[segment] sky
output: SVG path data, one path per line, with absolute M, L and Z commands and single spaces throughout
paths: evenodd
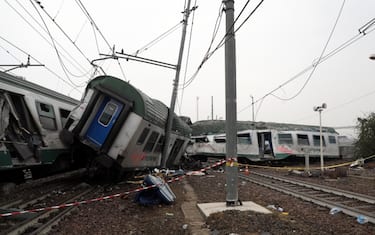
M 252 96 L 254 100 L 254 116 L 257 121 L 319 125 L 319 114 L 312 109 L 325 103 L 327 107 L 322 113 L 322 125 L 333 127 L 356 126 L 358 117 L 365 117 L 375 110 L 375 61 L 368 58 L 375 53 L 375 23 L 362 34 L 358 30 L 375 18 L 375 0 L 283 0 L 265 0 L 253 14 L 245 20 L 261 1 L 236 0 L 235 5 L 235 18 L 246 7 L 235 23 L 237 108 L 237 120 L 252 120 Z M 77 99 L 81 98 L 85 85 L 95 74 L 91 61 L 103 58 L 114 50 L 134 55 L 138 51 L 138 56 L 176 65 L 178 58 L 182 32 L 181 24 L 185 0 L 148 1 L 144 0 L 132 1 L 67 0 L 43 1 L 1 0 L 0 5 L 0 71 L 12 69 L 11 73 Z M 211 51 L 217 47 L 225 33 L 225 17 L 220 0 L 191 1 L 192 7 L 196 2 L 197 8 L 191 14 L 189 19 L 175 112 L 181 115 L 188 116 L 194 121 L 212 119 L 225 119 L 225 62 L 224 47 L 218 48 L 196 73 L 212 43 Z M 172 93 L 176 70 L 123 59 L 108 59 L 95 62 L 107 74 L 127 81 L 151 97 L 160 100 L 169 107 Z M 29 54 L 31 65 L 45 65 L 17 68 L 3 65 L 17 65 L 26 63 Z M 356 135 L 352 129 L 337 128 L 340 134 Z M 220 22 L 216 36 L 212 41 L 216 22 Z M 170 30 L 161 40 L 154 40 Z M 221 21 L 217 20 L 222 12 Z M 317 61 L 321 62 L 313 69 Z M 181 89 L 185 80 L 186 86 Z

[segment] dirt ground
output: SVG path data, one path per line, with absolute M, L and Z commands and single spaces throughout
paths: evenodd
M 142 206 L 134 202 L 135 194 L 131 194 L 127 197 L 104 201 L 81 206 L 56 226 L 50 234 L 189 234 L 193 234 L 191 228 L 194 226 L 187 221 L 181 208 L 183 203 L 187 201 L 186 189 L 183 184 L 187 184 L 192 187 L 197 197 L 197 203 L 214 202 L 224 202 L 226 197 L 225 186 L 226 177 L 225 173 L 209 169 L 208 174 L 201 176 L 189 176 L 182 180 L 186 182 L 179 181 L 171 183 L 170 186 L 177 197 L 176 201 L 171 205 Z M 331 216 L 328 209 L 292 197 L 248 182 L 240 181 L 238 188 L 239 199 L 243 201 L 252 201 L 264 207 L 274 205 L 283 208 L 283 213 L 274 209 L 272 214 L 260 214 L 252 212 L 242 212 L 234 210 L 212 214 L 200 225 L 202 229 L 213 235 L 232 234 L 239 234 L 243 235 L 252 234 L 368 234 L 374 234 L 375 227 L 372 223 L 361 224 L 357 223 L 356 218 L 339 213 Z M 336 179 L 320 177 L 308 178 L 319 183 L 337 185 L 342 188 L 348 187 L 354 191 L 375 195 L 375 183 L 374 178 L 344 177 Z M 122 184 L 103 190 L 99 195 L 92 195 L 93 197 L 112 194 L 139 187 L 139 184 Z M 371 162 L 364 171 L 367 177 L 375 177 L 375 162 Z M 278 174 L 288 175 L 285 171 Z

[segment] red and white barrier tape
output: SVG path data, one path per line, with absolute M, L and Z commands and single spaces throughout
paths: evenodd
M 163 183 L 159 184 L 142 187 L 129 191 L 122 193 L 115 194 L 87 200 L 82 201 L 63 204 L 55 206 L 46 207 L 20 211 L 6 213 L 0 214 L 0 217 L 5 217 L 23 214 L 35 212 L 47 211 L 55 209 L 60 209 L 68 207 L 77 206 L 84 204 L 88 204 L 88 203 L 106 200 L 125 196 L 130 194 L 157 187 L 158 186 L 164 184 Z M 222 160 L 210 166 L 200 169 L 202 170 L 194 171 L 197 172 L 203 172 L 211 168 L 222 165 L 225 161 L 226 160 Z M 188 175 L 184 174 L 186 175 L 179 176 L 166 181 L 167 183 L 171 183 L 177 181 L 178 181 L 186 177 Z

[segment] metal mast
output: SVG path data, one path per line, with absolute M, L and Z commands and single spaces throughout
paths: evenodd
M 214 120 L 214 115 L 213 112 L 214 114 L 213 101 L 213 96 L 211 96 L 211 120 Z
M 234 16 L 234 0 L 224 0 L 226 16 L 226 24 L 225 47 L 225 82 L 226 104 L 226 123 L 225 127 L 226 133 L 226 181 L 227 188 L 226 201 L 227 206 L 236 206 L 238 202 L 238 188 L 237 190 L 238 174 L 237 149 L 237 118 L 236 95 L 236 58 L 235 49 Z
M 191 0 L 188 0 L 188 2 L 186 8 L 184 12 L 183 24 L 182 35 L 179 54 L 178 61 L 176 68 L 176 73 L 173 85 L 173 91 L 169 111 L 167 125 L 166 129 L 165 142 L 163 150 L 162 161 L 162 167 L 165 168 L 166 166 L 168 155 L 168 151 L 170 143 L 170 136 L 172 127 L 173 119 L 174 112 L 177 95 L 177 91 L 179 82 L 179 77 L 181 68 L 181 64 L 183 56 L 184 46 L 185 42 L 188 19 L 190 12 L 190 4 Z

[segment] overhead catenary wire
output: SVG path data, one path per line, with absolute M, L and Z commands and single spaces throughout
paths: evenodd
M 71 83 L 72 84 L 77 87 L 82 87 L 85 85 L 78 85 L 76 84 L 72 81 L 67 73 L 68 73 L 60 55 L 59 51 L 56 46 L 55 41 L 52 35 L 49 30 L 47 25 L 42 16 L 35 5 L 33 4 L 32 0 L 30 0 L 30 1 L 41 19 L 47 31 L 53 45 L 59 61 L 62 68 L 67 78 Z
M 209 53 L 216 37 L 218 32 L 222 17 L 223 13 L 223 3 L 221 3 L 219 9 L 219 13 L 217 18 L 215 24 L 212 37 L 210 43 L 210 44 L 203 58 L 203 59 L 195 72 L 189 79 L 180 86 L 180 89 L 184 89 L 190 85 L 198 74 L 203 65 L 209 57 L 208 56 Z
M 6 39 L 0 35 L 0 39 L 1 39 L 6 42 L 10 45 L 26 55 L 29 55 L 30 57 L 31 58 L 40 64 L 43 64 L 40 61 L 28 53 L 24 50 L 17 46 L 13 43 Z M 44 66 L 45 69 L 62 81 L 72 88 L 80 93 L 82 92 L 75 86 L 74 86 L 70 83 L 60 76 L 55 72 L 47 66 Z
M 190 29 L 190 33 L 188 41 L 188 46 L 186 58 L 185 69 L 184 74 L 183 83 L 184 85 L 187 75 L 188 68 L 190 55 L 192 38 L 193 33 L 193 29 L 195 16 L 195 10 L 193 12 Z M 183 99 L 184 93 L 184 89 L 182 89 L 180 99 L 180 105 L 178 106 L 179 110 L 179 114 L 181 115 L 181 111 Z M 195 0 L 193 8 L 194 9 L 198 8 L 197 7 L 197 0 Z
M 107 45 L 110 50 L 111 48 L 111 43 L 110 45 L 107 39 L 106 39 L 96 23 L 95 22 L 85 7 L 81 1 L 82 0 L 75 0 L 77 4 L 88 19 L 99 33 Z
M 356 42 L 363 37 L 368 35 L 373 32 L 375 28 L 371 29 L 370 28 L 375 25 L 375 18 L 370 21 L 370 22 L 374 22 L 369 26 L 371 27 L 367 27 L 366 31 L 360 32 L 349 39 L 328 53 L 322 57 L 320 61 L 319 60 L 319 64 L 324 62 L 330 58 L 343 50 Z M 316 62 L 315 62 L 304 69 L 274 89 L 264 95 L 260 98 L 254 102 L 254 104 L 259 102 L 265 98 L 269 96 L 276 91 L 280 89 L 291 82 L 295 80 L 305 73 L 312 69 L 315 65 L 316 67 Z M 251 105 L 247 105 L 239 111 L 237 112 L 239 113 L 251 107 Z
M 0 49 L 1 48 L 8 54 L 20 63 L 22 63 L 22 61 L 20 60 L 15 56 L 11 53 L 10 52 L 10 51 L 5 48 L 4 47 L 0 45 Z
M 85 70 L 81 64 L 77 61 L 75 59 L 70 53 L 66 51 L 64 47 L 57 41 L 54 42 L 63 50 L 65 54 L 62 53 L 61 56 L 65 59 L 74 67 L 82 72 Z M 38 34 L 39 34 L 41 38 L 45 41 L 53 48 L 53 44 L 44 36 L 43 36 L 41 32 L 32 25 L 19 11 L 6 0 L 7 5 L 17 13 L 24 21 L 27 24 Z M 46 28 L 45 30 L 43 26 L 39 25 L 41 24 L 26 10 L 24 6 L 17 1 L 17 2 L 21 7 L 29 16 L 32 20 L 33 19 L 36 24 L 47 34 Z M 74 63 L 72 62 L 73 60 L 74 62 Z
M 90 60 L 83 52 L 78 46 L 62 28 L 57 22 L 45 9 L 41 4 L 39 1 L 35 0 L 34 1 L 43 11 L 49 18 L 57 27 L 63 34 L 74 46 L 78 51 L 86 60 L 90 65 L 92 65 Z M 77 77 L 81 77 L 88 76 L 86 75 L 90 72 L 89 71 L 82 75 L 76 75 L 70 72 L 69 73 L 73 76 Z M 65 67 L 66 69 L 66 66 Z
M 183 22 L 181 21 L 169 29 L 168 30 L 157 37 L 142 47 L 134 52 L 134 56 L 136 56 L 142 53 L 147 50 L 160 41 L 168 36 L 175 31 L 180 27 L 181 27 Z
M 335 106 L 331 106 L 330 108 L 325 111 L 325 113 L 328 113 L 341 108 L 345 106 L 358 101 L 364 98 L 375 94 L 375 90 L 370 91 L 362 95 L 351 99 L 343 103 L 339 104 Z M 298 119 L 292 122 L 298 122 L 309 118 L 313 116 L 315 116 L 315 114 L 311 114 Z
M 303 85 L 298 92 L 294 95 L 288 98 L 282 98 L 273 94 L 272 95 L 276 98 L 281 100 L 288 101 L 293 99 L 297 97 L 304 89 L 312 77 L 312 76 L 316 70 L 324 54 L 336 28 L 338 22 L 340 18 L 346 1 L 344 0 L 343 1 L 339 11 L 332 29 L 323 49 L 316 63 L 314 63 L 315 65 L 311 71 L 308 77 Z
M 191 84 L 197 76 L 203 65 L 214 53 L 224 45 L 227 40 L 231 39 L 234 35 L 230 35 L 226 32 L 224 36 L 218 44 L 213 51 L 210 51 L 212 44 L 210 44 L 209 48 L 201 63 L 200 64 L 197 69 L 191 77 L 186 83 L 182 85 L 182 88 L 185 88 Z M 249 14 L 245 19 L 240 25 L 240 27 L 234 30 L 235 33 L 239 30 L 258 9 L 262 4 L 265 0 L 261 0 L 257 5 Z M 249 4 L 250 0 L 248 0 L 240 12 L 240 13 L 236 18 L 234 22 L 228 31 L 230 31 L 233 27 Z

